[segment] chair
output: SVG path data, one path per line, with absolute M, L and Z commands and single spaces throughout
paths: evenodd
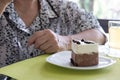
M 98 19 L 99 22 L 102 27 L 107 34 L 108 32 L 108 22 L 111 21 L 120 21 L 120 20 L 112 19 Z
M 108 21 L 110 20 L 106 19 L 98 19 L 99 22 L 105 32 L 108 33 Z

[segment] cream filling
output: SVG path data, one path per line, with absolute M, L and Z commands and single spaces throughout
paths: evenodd
M 92 54 L 92 52 L 93 52 L 97 53 L 98 51 L 98 44 L 85 44 L 81 45 L 81 44 L 72 43 L 72 51 L 77 54 L 84 54 L 84 53 L 88 54 Z

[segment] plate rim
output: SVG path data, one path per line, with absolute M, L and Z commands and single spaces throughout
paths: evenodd
M 108 57 L 103 56 L 99 56 L 99 58 L 101 58 L 106 59 L 110 61 L 110 63 L 106 65 L 97 67 L 98 65 L 85 67 L 81 67 L 71 66 L 73 67 L 69 66 L 70 67 L 67 66 L 56 64 L 51 61 L 50 62 L 51 57 L 62 53 L 65 52 L 65 53 L 68 52 L 66 53 L 70 55 L 71 53 L 71 51 L 60 51 L 62 52 L 58 52 L 51 55 L 46 58 L 46 62 L 47 62 L 54 65 L 65 68 L 77 70 L 92 70 L 105 68 L 109 66 L 114 64 L 115 62 L 116 64 L 116 60 L 114 60 Z M 96 66 L 96 68 L 94 67 Z

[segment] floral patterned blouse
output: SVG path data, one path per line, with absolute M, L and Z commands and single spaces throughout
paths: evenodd
M 46 29 L 50 29 L 54 31 L 56 33 L 62 35 L 68 35 L 75 34 L 82 31 L 94 28 L 98 29 L 103 32 L 98 22 L 94 16 L 93 17 L 92 13 L 88 13 L 78 7 L 75 3 L 63 0 L 39 0 L 41 7 L 39 14 L 29 27 L 25 25 L 25 24 L 15 10 L 14 7 L 13 1 L 8 5 L 3 13 L 0 17 L 0 67 L 2 67 L 19 61 L 33 57 L 43 54 L 44 54 L 44 52 L 40 50 L 34 48 L 34 44 L 33 46 L 28 46 L 27 42 L 29 37 L 35 32 L 41 30 Z

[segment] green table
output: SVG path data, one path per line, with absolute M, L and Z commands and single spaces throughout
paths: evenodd
M 68 69 L 60 67 L 50 64 L 46 62 L 46 58 L 50 55 L 48 54 L 44 54 L 46 55 L 43 55 L 33 58 L 22 61 L 8 66 L 4 67 L 0 69 L 0 73 L 2 73 L 13 77 L 19 80 L 120 80 L 120 62 L 118 62 L 111 66 L 107 67 L 103 69 L 95 70 L 76 70 Z

